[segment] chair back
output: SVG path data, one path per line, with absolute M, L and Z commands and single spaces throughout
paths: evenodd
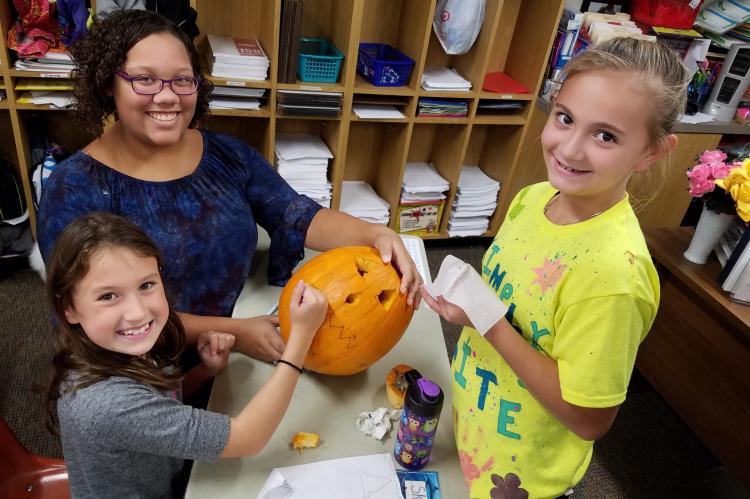
M 39 456 L 28 451 L 17 439 L 3 418 L 0 418 L 0 472 L 0 499 L 16 499 L 20 498 L 39 499 L 70 499 L 67 469 L 63 460 Z

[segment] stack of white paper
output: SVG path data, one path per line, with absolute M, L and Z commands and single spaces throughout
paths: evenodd
M 475 236 L 483 234 L 489 228 L 489 217 L 494 213 L 497 202 L 497 196 L 501 186 L 499 182 L 488 176 L 476 165 L 464 165 L 461 171 L 456 195 L 448 224 L 448 232 L 451 237 L 462 236 Z
M 14 68 L 20 71 L 39 71 L 47 75 L 61 77 L 66 77 L 70 76 L 70 72 L 76 67 L 70 55 L 66 52 L 62 52 L 55 50 L 50 50 L 43 57 L 37 58 L 28 58 L 15 60 Z
M 401 197 L 401 203 L 409 203 L 435 201 L 445 199 L 443 192 L 449 190 L 449 182 L 440 175 L 432 164 L 421 162 L 411 162 L 406 164 L 406 168 L 403 181 Z
M 469 91 L 472 83 L 466 80 L 455 70 L 442 67 L 426 67 L 423 73 L 421 85 L 425 90 L 432 91 Z
M 340 211 L 344 212 L 369 222 L 387 225 L 389 221 L 389 206 L 387 202 L 378 196 L 372 187 L 363 181 L 344 181 L 342 184 L 342 191 L 340 205 Z
M 262 48 L 257 38 L 240 38 L 224 37 L 209 33 L 207 37 L 209 44 L 211 66 L 211 76 L 225 78 L 237 78 L 255 80 L 266 80 L 268 76 L 269 60 Z
M 319 136 L 295 133 L 279 133 L 276 138 L 275 151 L 277 171 L 298 193 L 306 195 L 325 207 L 330 207 L 331 191 L 332 186 L 327 179 L 328 160 L 333 158 L 333 155 L 325 143 Z
M 231 109 L 258 110 L 260 107 L 260 102 L 258 98 L 264 96 L 265 90 L 261 89 L 238 87 L 229 87 L 215 86 L 211 95 L 209 103 L 209 107 L 213 109 Z

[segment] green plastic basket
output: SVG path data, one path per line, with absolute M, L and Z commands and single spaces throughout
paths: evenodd
M 301 81 L 308 82 L 320 82 L 333 83 L 337 82 L 341 63 L 344 57 L 342 53 L 327 39 L 323 38 L 306 38 L 300 38 L 298 58 L 298 77 Z

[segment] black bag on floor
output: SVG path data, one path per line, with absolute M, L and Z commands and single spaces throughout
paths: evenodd
M 27 255 L 31 249 L 32 243 L 26 203 L 21 185 L 12 167 L 5 160 L 0 160 L 0 257 Z M 24 215 L 27 219 L 21 219 Z

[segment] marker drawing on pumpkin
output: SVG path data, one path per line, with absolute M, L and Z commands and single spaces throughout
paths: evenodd
M 541 292 L 545 293 L 547 289 L 554 288 L 560 280 L 568 267 L 569 266 L 560 262 L 560 257 L 558 257 L 553 260 L 549 260 L 545 257 L 542 266 L 531 269 L 537 274 L 537 278 L 532 281 L 532 284 L 537 284 L 541 287 Z

